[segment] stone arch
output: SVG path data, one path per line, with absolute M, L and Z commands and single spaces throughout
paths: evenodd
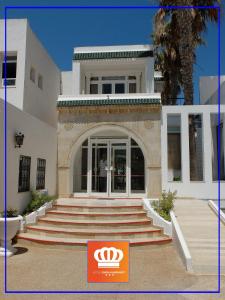
M 78 150 L 84 141 L 89 137 L 103 130 L 112 130 L 120 132 L 126 135 L 135 140 L 135 141 L 139 146 L 142 150 L 145 162 L 145 170 L 150 163 L 150 159 L 148 151 L 144 141 L 138 135 L 135 131 L 135 129 L 131 130 L 130 128 L 112 123 L 111 124 L 107 123 L 108 124 L 98 124 L 92 127 L 93 128 L 88 128 L 82 131 L 76 139 L 74 139 L 70 148 L 70 150 L 68 154 L 68 159 L 69 175 L 68 177 L 70 181 L 69 183 L 69 187 L 70 193 L 73 193 L 73 172 L 74 160 L 76 156 Z M 149 175 L 148 174 L 146 170 L 145 174 L 146 180 L 147 183 Z

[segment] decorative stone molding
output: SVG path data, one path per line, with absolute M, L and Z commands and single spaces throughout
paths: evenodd
M 118 114 L 122 113 L 137 112 L 141 113 L 144 112 L 158 112 L 162 109 L 160 105 L 106 105 L 99 106 L 95 105 L 97 106 L 85 106 L 65 107 L 58 107 L 58 111 L 61 113 L 65 113 L 82 114 L 96 114 L 100 113 L 107 114 L 113 114 L 117 113 Z
M 66 131 L 70 131 L 74 126 L 73 123 L 66 123 L 64 124 L 64 128 Z
M 152 129 L 154 126 L 154 122 L 149 120 L 145 120 L 144 123 L 144 127 L 147 129 Z

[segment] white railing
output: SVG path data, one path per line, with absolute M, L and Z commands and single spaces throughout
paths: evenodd
M 167 235 L 172 236 L 172 226 L 171 222 L 167 221 L 164 219 L 152 208 L 151 203 L 152 200 L 148 199 L 143 199 L 144 207 L 146 211 L 147 209 L 147 214 L 153 221 L 153 225 L 159 226 L 159 227 L 163 228 L 164 233 Z
M 208 204 L 210 207 L 216 214 L 218 217 L 218 204 L 214 201 L 210 200 L 209 199 Z M 225 214 L 220 208 L 220 220 L 224 225 L 225 223 Z M 225 202 L 224 200 L 221 204 L 221 208 L 225 208 Z
M 47 202 L 38 209 L 23 217 L 23 219 L 20 224 L 20 231 L 24 232 L 26 225 L 31 224 L 33 224 L 37 222 L 38 218 L 45 215 L 47 210 L 51 208 L 52 208 L 54 199 L 53 201 L 52 199 L 51 201 Z
M 172 227 L 172 234 L 173 240 L 179 253 L 182 260 L 188 272 L 193 272 L 192 261 L 191 255 L 187 245 L 180 227 L 176 217 L 173 211 L 170 212 Z
M 160 216 L 153 208 L 150 202 L 154 200 L 147 199 L 143 199 L 143 204 L 148 216 L 153 219 L 153 225 L 159 226 L 159 227 L 163 228 L 164 233 L 172 237 L 180 256 L 188 272 L 192 272 L 193 271 L 192 264 L 192 260 L 190 252 L 187 245 L 180 227 L 176 217 L 173 211 L 170 212 L 171 220 L 171 222 L 167 221 Z

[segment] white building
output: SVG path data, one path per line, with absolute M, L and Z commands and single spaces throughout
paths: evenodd
M 7 20 L 7 64 L 6 68 L 7 102 L 7 165 L 8 180 L 7 193 L 7 201 L 8 207 L 17 209 L 21 211 L 25 208 L 30 198 L 30 189 L 47 189 L 50 195 L 54 195 L 58 192 L 56 191 L 57 137 L 57 123 L 56 100 L 59 94 L 60 82 L 60 73 L 57 67 L 30 28 L 27 20 Z M 1 19 L 0 24 L 0 72 L 1 76 L 0 85 L 0 110 L 1 118 L 0 131 L 3 139 L 3 131 L 4 91 L 4 80 L 5 76 L 4 57 L 4 23 Z M 3 191 L 3 147 L 0 147 L 0 163 L 1 169 L 0 186 L 1 196 Z M 15 148 L 15 134 L 20 132 L 24 135 L 23 145 L 19 148 Z M 0 210 L 3 210 L 3 202 L 2 200 Z
M 214 83 L 217 79 L 212 79 L 210 85 L 207 77 L 200 80 L 201 105 L 185 106 L 161 106 L 160 93 L 163 81 L 159 73 L 154 71 L 154 59 L 152 45 L 135 45 L 91 47 L 80 47 L 74 49 L 71 71 L 61 73 L 30 29 L 26 20 L 8 20 L 7 61 L 7 79 L 8 121 L 7 125 L 8 149 L 8 206 L 16 208 L 22 211 L 28 202 L 30 189 L 47 189 L 49 193 L 61 196 L 130 197 L 158 197 L 163 189 L 177 192 L 179 197 L 218 198 L 218 179 L 217 154 L 218 146 L 216 129 L 221 128 L 221 141 L 220 145 L 221 161 L 221 179 L 224 179 L 224 135 L 223 126 L 225 110 L 221 104 L 221 117 L 222 123 L 218 124 L 218 108 L 216 104 L 217 87 Z M 15 148 L 15 135 L 19 131 L 25 136 L 22 148 Z M 0 50 L 0 65 L 2 78 L 4 78 L 3 46 Z M 222 76 L 221 83 L 221 103 L 224 103 L 224 80 Z M 191 137 L 195 139 L 194 158 L 189 146 Z M 4 99 L 4 79 L 0 83 L 0 97 Z M 194 135 L 189 134 L 191 118 L 194 120 Z M 0 26 L 1 46 L 3 43 L 3 22 Z M 221 197 L 225 198 L 224 182 L 222 180 Z M 58 142 L 56 132 L 57 122 L 57 109 L 58 111 Z M 3 120 L 3 104 L 1 100 L 1 120 Z M 38 185 L 37 178 L 41 178 L 42 184 Z M 3 122 L 1 122 L 1 133 L 3 136 Z M 56 176 L 59 182 L 56 189 Z M 3 164 L 1 151 L 1 165 Z

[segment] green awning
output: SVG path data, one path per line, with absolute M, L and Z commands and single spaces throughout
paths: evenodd
M 67 107 L 86 106 L 92 106 L 111 105 L 138 105 L 142 104 L 155 105 L 160 105 L 161 103 L 160 99 L 158 98 L 136 98 L 134 99 L 105 99 L 81 100 L 83 99 L 75 100 L 62 100 L 57 102 L 57 107 Z
M 94 52 L 88 53 L 75 53 L 73 57 L 73 60 L 85 60 L 104 59 L 113 59 L 132 58 L 136 58 L 153 57 L 153 51 L 147 50 L 149 51 L 137 51 L 111 52 L 102 52 L 92 53 Z

